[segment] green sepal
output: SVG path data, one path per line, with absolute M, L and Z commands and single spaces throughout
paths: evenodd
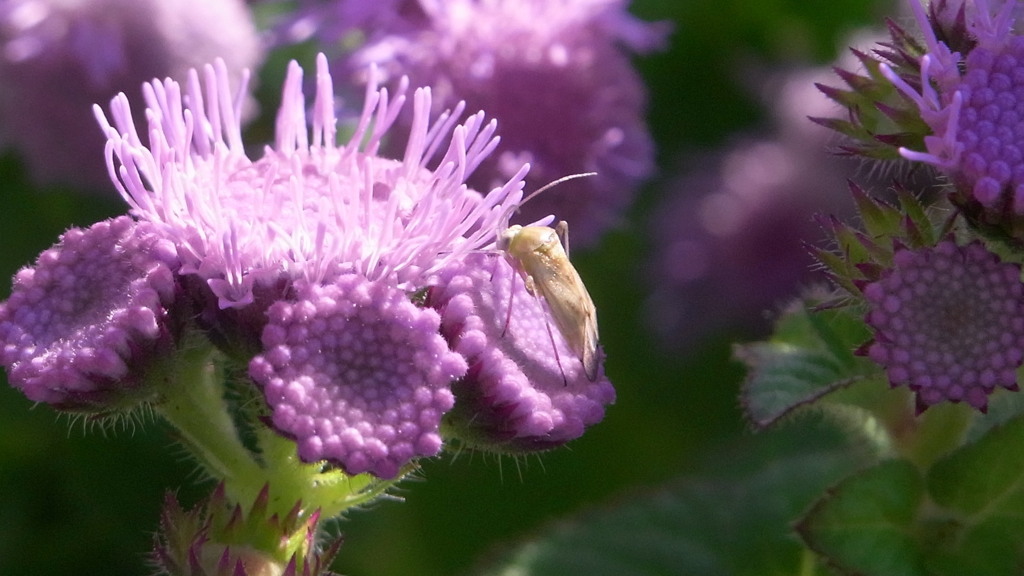
M 818 217 L 819 224 L 833 240 L 831 248 L 812 248 L 812 252 L 835 283 L 855 297 L 861 297 L 861 288 L 867 283 L 877 280 L 882 271 L 891 267 L 894 253 L 899 247 L 920 248 L 933 246 L 949 231 L 949 220 L 932 221 L 939 216 L 929 211 L 925 202 L 901 185 L 895 184 L 895 203 L 888 202 L 868 193 L 852 181 L 849 186 L 863 230 L 844 223 L 833 217 Z
M 898 149 L 902 147 L 918 150 L 924 148 L 924 138 L 932 133 L 931 128 L 922 119 L 917 104 L 898 90 L 882 71 L 882 64 L 888 65 L 896 75 L 915 83 L 920 74 L 919 59 L 924 53 L 923 48 L 900 28 L 890 23 L 890 41 L 879 44 L 877 48 L 869 52 L 850 49 L 860 66 L 860 73 L 837 68 L 833 69 L 847 88 L 839 88 L 818 84 L 818 88 L 829 98 L 845 108 L 848 120 L 833 122 L 819 117 L 812 120 L 849 138 L 851 142 L 843 144 L 840 148 L 844 154 L 853 154 L 877 160 L 903 160 Z
M 223 484 L 219 484 L 208 498 L 190 510 L 185 510 L 172 494 L 166 494 L 160 524 L 160 530 L 154 539 L 153 562 L 163 574 L 174 576 L 258 576 L 266 574 L 280 574 L 284 576 L 336 576 L 328 569 L 341 544 L 340 537 L 324 545 L 317 540 L 319 512 L 304 510 L 302 502 L 295 502 L 288 514 L 282 516 L 269 512 L 270 488 L 266 485 L 247 508 L 229 501 Z

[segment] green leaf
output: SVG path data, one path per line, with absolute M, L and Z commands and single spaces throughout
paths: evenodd
M 1024 417 L 1017 417 L 1004 424 L 993 428 L 977 442 L 962 448 L 934 465 L 929 474 L 929 487 L 937 503 L 976 520 L 983 520 L 993 516 L 1005 515 L 1024 516 L 1024 450 L 1019 450 L 1024 444 Z
M 1020 448 L 1024 443 L 1024 417 L 1019 416 L 989 430 L 980 440 L 958 450 L 934 465 L 928 473 L 928 487 L 935 502 L 946 509 L 948 517 L 936 546 L 943 573 L 998 574 L 1018 573 L 1024 562 L 1024 452 Z
M 870 336 L 862 320 L 848 309 L 833 309 L 814 312 L 807 309 L 803 303 L 797 302 L 789 307 L 776 323 L 774 334 L 769 341 L 735 346 L 734 356 L 747 365 L 748 373 L 740 395 L 747 417 L 758 427 L 770 426 L 797 408 L 810 404 L 832 391 L 877 374 L 878 368 L 869 361 L 854 355 L 854 350 Z
M 722 461 L 734 469 L 696 479 L 686 479 L 639 495 L 623 498 L 608 507 L 593 509 L 548 527 L 533 538 L 502 555 L 500 559 L 477 573 L 486 576 L 598 576 L 711 575 L 758 576 L 797 574 L 807 552 L 793 536 L 791 522 L 833 480 L 850 469 L 852 460 L 839 449 L 815 447 L 817 438 L 808 442 L 806 429 L 793 434 L 775 434 L 743 439 L 743 444 L 732 451 L 717 451 Z M 787 439 L 789 454 L 780 454 L 779 443 L 773 440 L 765 441 L 766 436 Z
M 970 443 L 976 442 L 996 426 L 1004 424 L 1016 417 L 1024 415 L 1024 394 L 1010 391 L 998 391 L 990 396 L 987 413 L 983 415 L 978 415 L 971 421 L 971 426 L 966 435 L 966 441 Z
M 796 527 L 810 548 L 819 553 L 841 573 L 869 576 L 914 576 L 926 574 L 924 558 L 916 537 L 916 519 L 924 501 L 924 481 L 916 466 L 904 460 L 889 460 L 844 480 L 814 505 Z

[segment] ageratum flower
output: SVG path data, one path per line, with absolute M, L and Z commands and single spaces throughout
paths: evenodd
M 941 402 L 965 402 L 983 412 L 987 411 L 988 397 L 998 388 L 1018 390 L 1016 371 L 1024 361 L 1024 286 L 1019 265 L 1002 261 L 979 242 L 958 246 L 950 239 L 935 246 L 913 250 L 904 248 L 896 251 L 892 268 L 884 272 L 879 280 L 865 286 L 863 292 L 869 306 L 866 320 L 875 332 L 874 342 L 866 348 L 867 356 L 884 367 L 892 386 L 906 386 L 916 393 L 918 412 Z
M 711 332 L 729 328 L 758 329 L 765 320 L 763 311 L 777 306 L 797 291 L 799 284 L 822 279 L 813 268 L 802 240 L 819 236 L 821 230 L 812 216 L 817 210 L 844 215 L 849 213 L 848 180 L 858 168 L 847 159 L 828 153 L 830 132 L 808 121 L 808 116 L 834 115 L 836 105 L 816 89 L 814 82 L 834 75 L 832 67 L 790 69 L 773 73 L 761 90 L 763 107 L 775 119 L 765 132 L 737 137 L 722 148 L 696 157 L 691 153 L 679 175 L 669 184 L 672 192 L 659 201 L 644 229 L 650 236 L 649 244 L 655 247 L 647 269 L 652 289 L 645 306 L 650 325 L 663 336 L 659 341 L 678 350 Z M 875 39 L 853 37 L 853 45 L 863 45 Z M 875 178 L 883 185 L 891 185 L 891 175 Z M 834 65 L 847 66 L 848 55 Z
M 199 66 L 221 55 L 229 69 L 236 72 L 256 65 L 261 57 L 259 38 L 250 11 L 242 0 L 74 0 L 5 0 L 0 3 L 0 141 L 16 149 L 23 156 L 35 181 L 45 184 L 62 184 L 103 191 L 111 188 L 102 160 L 103 135 L 97 130 L 91 110 L 94 103 L 107 101 L 119 92 L 137 95 L 140 84 L 155 77 L 183 77 L 189 68 Z
M 441 448 L 440 421 L 455 403 L 450 383 L 467 375 L 467 359 L 443 339 L 439 311 L 413 303 L 427 289 L 440 283 L 444 272 L 482 251 L 493 253 L 496 234 L 522 197 L 525 165 L 509 180 L 483 197 L 463 182 L 496 146 L 495 125 L 478 112 L 456 127 L 463 105 L 431 122 L 431 90 L 419 88 L 413 96 L 413 120 L 400 161 L 377 155 L 406 98 L 404 81 L 395 94 L 377 87 L 373 72 L 357 128 L 347 144 L 336 144 L 336 105 L 325 56 L 317 59 L 316 96 L 311 108 L 312 134 L 307 131 L 301 67 L 292 62 L 285 82 L 274 145 L 255 161 L 244 152 L 239 125 L 240 93 L 231 93 L 224 64 L 190 75 L 186 90 L 171 80 L 146 85 L 148 144 L 143 144 L 124 95 L 112 101 L 110 121 L 96 108 L 108 139 L 108 167 L 131 212 L 177 246 L 182 285 L 199 310 L 197 321 L 219 340 L 253 338 L 249 374 L 262 391 L 270 412 L 267 421 L 280 433 L 295 440 L 303 461 L 329 460 L 353 474 L 365 472 L 392 478 L 413 458 L 437 454 Z
M 85 230 L 74 228 L 65 233 L 57 244 L 40 254 L 34 266 L 24 268 L 15 275 L 11 297 L 0 305 L 0 364 L 7 370 L 10 384 L 24 393 L 31 400 L 74 411 L 108 411 L 117 406 L 126 406 L 146 395 L 145 376 L 148 367 L 169 353 L 173 340 L 167 314 L 178 293 L 173 273 L 179 266 L 173 245 L 157 236 L 147 223 L 138 223 L 126 216 L 97 223 Z
M 952 199 L 971 220 L 984 228 L 995 227 L 1020 241 L 1024 232 L 1024 114 L 1021 107 L 1024 99 L 1024 75 L 1020 64 L 1024 61 L 1024 37 L 1015 34 L 1013 28 L 1015 1 L 981 0 L 961 3 L 958 10 L 940 6 L 931 23 L 921 4 L 914 0 L 909 3 L 924 34 L 925 53 L 918 60 L 919 78 L 902 77 L 884 64 L 882 72 L 900 91 L 917 105 L 921 118 L 933 132 L 924 139 L 924 150 L 900 149 L 900 154 L 907 159 L 931 164 L 950 177 L 956 190 Z M 950 16 L 962 10 L 964 21 Z
M 573 352 L 554 324 L 542 301 L 528 292 L 524 283 L 506 259 L 497 255 L 475 254 L 451 264 L 440 275 L 439 284 L 428 292 L 427 303 L 441 312 L 441 333 L 469 363 L 468 373 L 453 386 L 457 399 L 455 407 L 445 418 L 446 428 L 467 447 L 501 453 L 520 453 L 549 449 L 581 436 L 587 427 L 604 419 L 604 406 L 615 402 L 615 391 L 601 370 L 594 382 L 589 381 L 581 361 Z
M 502 124 L 502 140 L 497 152 L 470 179 L 471 186 L 485 191 L 515 174 L 524 161 L 532 164 L 528 185 L 533 189 L 565 175 L 593 171 L 599 175 L 562 184 L 524 207 L 522 216 L 526 222 L 554 213 L 573 224 L 574 246 L 593 244 L 608 227 L 619 223 L 639 184 L 653 171 L 653 146 L 644 122 L 646 92 L 631 64 L 629 51 L 646 52 L 661 46 L 668 27 L 639 21 L 626 13 L 627 0 L 421 0 L 417 2 L 389 2 L 374 19 L 375 26 L 362 29 L 368 42 L 338 64 L 349 70 L 364 71 L 366 63 L 378 63 L 389 75 L 408 75 L 414 83 L 434 86 L 435 106 L 445 107 L 463 99 L 471 109 L 485 109 Z M 352 19 L 330 18 L 319 25 L 317 34 L 325 50 L 335 49 L 339 37 L 352 28 Z M 340 0 L 334 13 L 350 13 L 355 2 Z
M 270 31 L 272 44 L 288 44 L 304 42 L 315 36 L 317 40 L 325 46 L 344 47 L 359 41 L 358 36 L 374 30 L 383 29 L 393 30 L 404 22 L 409 24 L 423 17 L 416 0 L 334 0 L 330 1 L 314 0 L 296 0 L 292 9 L 277 15 L 271 21 Z M 258 3 L 267 0 L 249 0 Z

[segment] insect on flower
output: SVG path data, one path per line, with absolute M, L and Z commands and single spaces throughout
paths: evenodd
M 570 261 L 568 255 L 568 224 L 561 220 L 554 229 L 548 226 L 527 226 L 513 225 L 499 232 L 496 245 L 524 281 L 528 292 L 545 300 L 556 325 L 566 342 L 582 363 L 587 378 L 592 382 L 597 380 L 599 359 L 597 348 L 599 341 L 596 308 L 580 276 Z M 571 179 L 595 174 L 585 173 L 563 177 L 535 191 L 522 201 L 520 205 L 553 186 Z

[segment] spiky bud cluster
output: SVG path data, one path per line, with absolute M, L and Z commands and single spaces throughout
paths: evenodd
M 885 65 L 901 78 L 916 79 L 920 74 L 920 57 L 926 50 L 913 36 L 890 19 L 887 23 L 890 39 L 870 51 L 854 48 L 849 49 L 862 69 L 855 71 L 835 66 L 833 70 L 845 84 L 845 88 L 816 83 L 817 87 L 828 97 L 847 110 L 847 118 L 811 117 L 812 121 L 844 135 L 847 139 L 839 145 L 838 152 L 844 155 L 857 156 L 880 161 L 895 161 L 900 159 L 899 149 L 903 147 L 920 148 L 930 129 L 920 116 L 916 103 L 898 90 L 884 71 Z
M 315 540 L 319 512 L 305 510 L 301 502 L 297 502 L 285 516 L 269 512 L 270 487 L 266 484 L 246 511 L 240 504 L 231 505 L 222 483 L 207 499 L 190 510 L 184 510 L 172 493 L 165 496 L 159 531 L 155 538 L 151 559 L 160 572 L 171 576 L 336 576 L 328 569 L 342 542 L 340 537 L 326 544 Z

